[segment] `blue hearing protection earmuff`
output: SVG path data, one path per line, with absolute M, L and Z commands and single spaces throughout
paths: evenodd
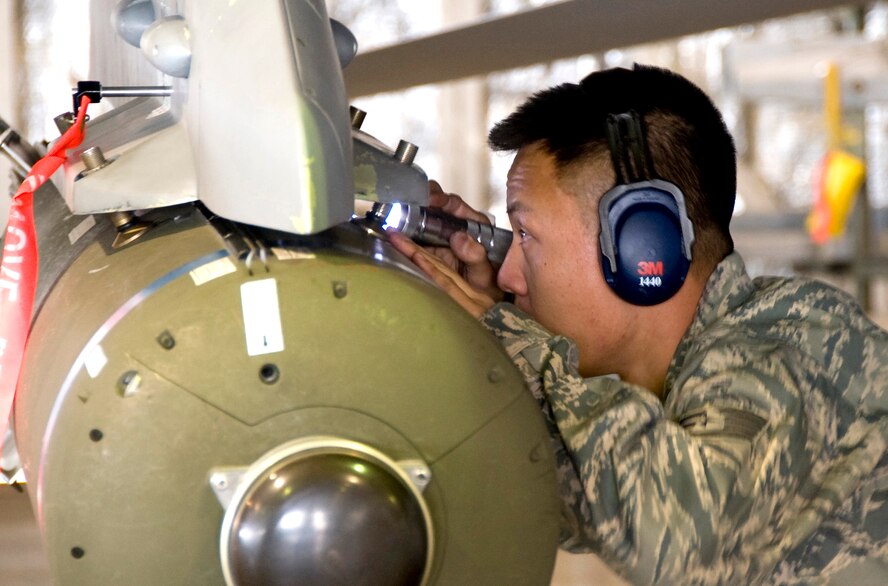
M 607 121 L 609 145 L 617 180 L 615 186 L 603 195 L 599 203 L 601 263 L 606 281 L 620 298 L 632 304 L 646 306 L 662 303 L 672 297 L 681 287 L 689 270 L 694 232 L 686 211 L 684 195 L 676 185 L 654 177 L 640 118 L 635 111 L 610 116 Z

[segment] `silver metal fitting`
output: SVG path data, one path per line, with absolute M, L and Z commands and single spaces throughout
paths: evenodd
M 351 123 L 351 127 L 356 130 L 360 129 L 363 123 L 366 116 L 366 112 L 360 109 L 353 106 L 349 107 Z
M 407 141 L 401 140 L 398 145 L 397 149 L 395 150 L 394 157 L 401 163 L 405 165 L 411 165 L 415 158 L 418 148 L 416 145 Z
M 81 153 L 81 159 L 86 168 L 83 175 L 99 170 L 114 161 L 106 159 L 100 147 L 94 146 L 87 149 Z

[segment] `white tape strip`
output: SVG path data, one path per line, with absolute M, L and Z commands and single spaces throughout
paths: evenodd
M 224 257 L 199 267 L 189 272 L 190 275 L 196 286 L 198 286 L 222 276 L 232 273 L 236 271 L 236 266 L 229 257 Z

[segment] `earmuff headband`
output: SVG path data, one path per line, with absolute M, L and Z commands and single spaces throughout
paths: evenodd
M 640 117 L 633 109 L 628 112 L 620 114 L 610 114 L 607 119 L 607 131 L 610 150 L 617 184 L 638 182 L 654 178 L 652 161 L 646 146 L 646 141 Z
M 684 195 L 679 187 L 656 176 L 645 136 L 642 118 L 634 110 L 621 114 L 611 114 L 606 118 L 608 143 L 617 184 L 603 195 L 599 203 L 601 265 L 606 281 L 620 298 L 632 304 L 647 306 L 661 303 L 672 297 L 682 286 L 689 270 L 694 239 L 693 225 L 688 217 Z

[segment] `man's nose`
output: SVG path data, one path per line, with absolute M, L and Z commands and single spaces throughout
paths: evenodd
M 527 291 L 527 285 L 521 267 L 523 266 L 521 249 L 515 238 L 514 239 L 498 272 L 497 277 L 497 283 L 500 289 L 518 296 L 526 295 Z

